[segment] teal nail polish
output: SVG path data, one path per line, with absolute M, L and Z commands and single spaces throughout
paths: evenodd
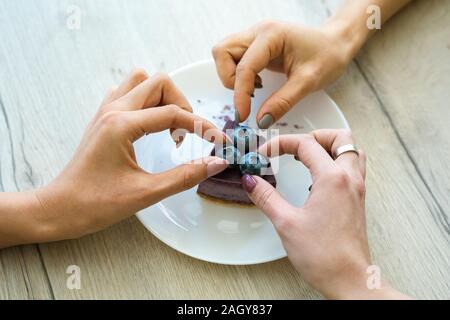
M 260 129 L 268 129 L 274 122 L 274 121 L 273 117 L 269 114 L 265 114 L 261 119 L 258 124 L 258 125 Z

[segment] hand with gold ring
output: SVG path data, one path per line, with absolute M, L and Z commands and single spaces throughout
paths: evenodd
M 350 130 L 316 130 L 310 134 L 280 136 L 261 146 L 259 152 L 272 158 L 284 154 L 295 155 L 311 172 L 313 183 L 310 195 L 305 204 L 299 208 L 290 204 L 268 183 L 259 177 L 247 175 L 243 177 L 243 184 L 250 197 L 273 223 L 281 238 L 290 260 L 294 266 L 312 286 L 326 297 L 336 299 L 395 298 L 407 298 L 382 281 L 380 290 L 369 290 L 367 286 L 367 269 L 372 264 L 367 238 L 365 212 L 365 191 L 366 157 L 362 150 L 356 150 Z M 279 150 L 278 155 L 271 150 Z

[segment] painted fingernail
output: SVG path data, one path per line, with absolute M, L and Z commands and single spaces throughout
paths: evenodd
M 209 178 L 218 174 L 223 171 L 227 168 L 229 164 L 228 161 L 225 160 L 220 158 L 215 158 L 215 159 L 208 163 L 207 164 L 207 177 Z
M 247 193 L 252 193 L 255 188 L 257 184 L 257 182 L 251 175 L 245 174 L 241 179 L 243 187 Z
M 236 123 L 240 123 L 240 121 L 241 123 L 240 118 L 239 112 L 236 108 L 235 113 L 235 121 Z
M 268 114 L 265 114 L 258 123 L 259 128 L 262 129 L 267 129 L 274 123 L 274 119 L 273 119 L 272 115 Z

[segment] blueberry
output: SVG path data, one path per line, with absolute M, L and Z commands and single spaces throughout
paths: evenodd
M 249 152 L 251 153 L 248 153 L 239 161 L 240 165 L 240 169 L 243 175 L 244 174 L 257 175 L 261 175 L 261 170 L 269 167 L 269 161 L 263 156 L 262 155 L 255 152 Z
M 255 131 L 249 127 L 245 126 L 239 126 L 234 129 L 233 135 L 233 139 L 234 145 L 241 153 L 247 153 L 249 152 L 251 148 L 255 148 L 257 144 L 257 135 Z
M 233 146 L 225 146 L 217 155 L 222 158 L 227 160 L 229 162 L 229 166 L 232 168 L 236 168 L 238 166 L 238 162 L 241 157 L 241 154 L 239 150 Z

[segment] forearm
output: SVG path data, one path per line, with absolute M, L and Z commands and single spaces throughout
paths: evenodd
M 39 201 L 33 192 L 24 192 L 20 193 L 0 193 L 0 248 L 10 247 L 11 246 L 36 242 L 39 240 L 39 234 L 44 231 L 40 229 L 42 225 L 37 219 L 39 215 L 41 208 Z
M 380 21 L 382 25 L 411 1 L 412 0 L 347 0 L 329 20 L 324 25 L 330 32 L 337 33 L 348 45 L 349 56 L 353 58 L 358 52 L 367 40 L 375 33 L 377 29 L 370 29 L 367 23 L 369 18 L 372 13 L 368 8 L 373 5 L 380 8 Z

